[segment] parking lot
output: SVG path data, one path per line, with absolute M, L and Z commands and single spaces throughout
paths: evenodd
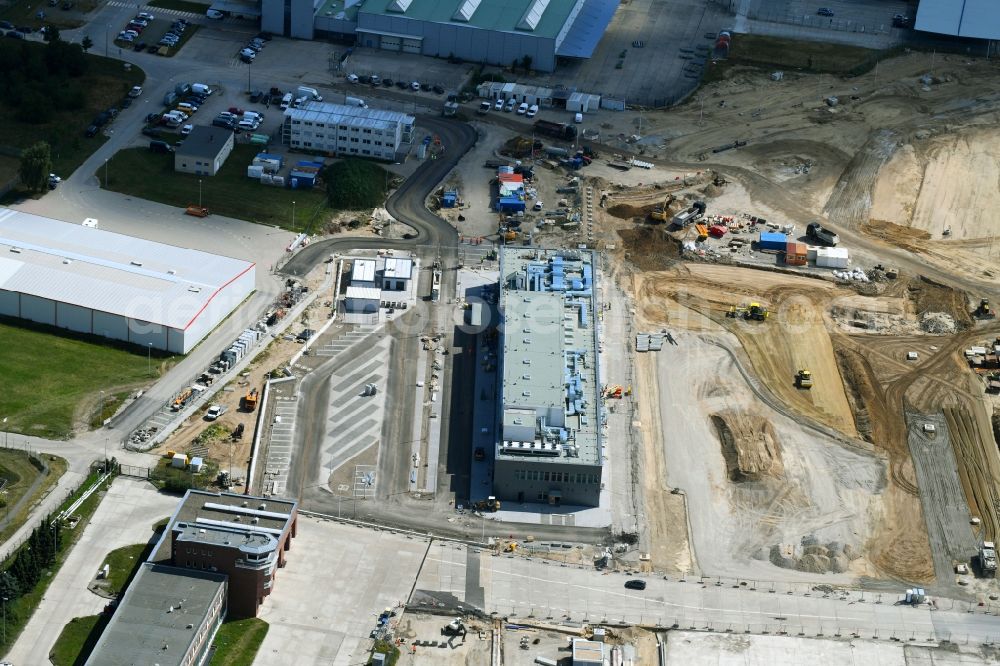
M 886 0 L 877 3 L 865 2 L 861 0 L 749 0 L 747 18 L 755 20 L 799 25 L 808 28 L 817 28 L 833 31 L 884 34 L 901 31 L 892 27 L 892 17 L 897 14 L 914 18 L 915 12 L 905 0 Z M 817 13 L 821 8 L 831 10 L 832 16 L 825 16 Z

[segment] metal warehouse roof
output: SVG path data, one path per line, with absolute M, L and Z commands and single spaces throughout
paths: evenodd
M 413 261 L 407 258 L 386 258 L 382 276 L 389 278 L 410 279 L 412 275 Z
M 492 0 L 480 3 L 474 7 L 466 0 L 414 0 L 403 13 L 392 8 L 394 0 L 366 0 L 359 11 L 359 19 L 363 22 L 366 14 L 383 15 L 397 19 L 403 18 L 438 23 L 474 27 L 487 30 L 525 34 L 554 39 L 560 34 L 574 10 L 578 0 Z M 393 28 L 400 31 L 407 23 L 400 20 Z M 371 29 L 370 24 L 361 27 Z
M 342 118 L 351 118 L 365 120 L 379 121 L 385 123 L 408 125 L 412 125 L 416 122 L 414 117 L 404 113 L 382 109 L 370 108 L 313 101 L 306 103 L 302 109 L 288 108 L 284 114 L 293 118 L 301 117 L 308 120 L 314 118 L 299 114 L 315 113 Z
M 0 213 L 0 290 L 17 292 L 183 330 L 188 327 L 219 290 L 254 267 L 251 262 L 164 244 L 7 209 Z
M 351 282 L 371 282 L 375 281 L 376 263 L 374 259 L 354 259 L 351 277 Z
M 586 58 L 591 57 L 597 45 L 603 36 L 619 5 L 620 0 L 585 0 L 584 5 L 574 19 L 568 32 L 557 47 L 556 54 L 563 57 Z
M 922 31 L 966 37 L 985 39 L 1000 39 L 1000 8 L 995 0 L 921 0 L 916 16 L 915 29 Z
M 379 300 L 381 296 L 381 290 L 377 287 L 367 287 L 353 286 L 347 286 L 346 297 L 350 299 L 367 300 Z

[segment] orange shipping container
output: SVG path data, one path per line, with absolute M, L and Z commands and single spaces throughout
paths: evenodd
M 796 242 L 789 242 L 786 244 L 785 257 L 785 262 L 789 265 L 807 265 L 807 247 L 804 243 Z
M 700 224 L 696 224 L 695 227 L 696 232 L 698 241 L 705 241 L 708 237 L 708 230 L 706 225 Z

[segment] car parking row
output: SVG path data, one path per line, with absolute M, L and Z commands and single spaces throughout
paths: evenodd
M 130 107 L 135 99 L 141 95 L 143 90 L 141 86 L 133 86 L 123 99 L 117 105 L 110 107 L 97 115 L 86 129 L 84 133 L 87 138 L 95 137 L 101 128 L 115 120 L 120 112 Z
M 444 94 L 445 90 L 444 86 L 440 84 L 423 84 L 418 81 L 395 80 L 387 77 L 384 78 L 376 74 L 368 75 L 359 75 L 351 73 L 346 76 L 346 82 L 361 85 L 369 85 L 373 87 L 394 87 L 404 90 L 432 92 L 436 94 Z
M 248 64 L 252 63 L 255 59 L 257 55 L 264 47 L 266 42 L 271 40 L 271 34 L 266 32 L 261 32 L 256 36 L 249 40 L 248 44 L 240 50 L 239 55 L 240 60 Z
M 150 28 L 155 18 L 151 13 L 141 12 L 132 19 L 118 35 L 115 41 L 119 46 L 130 47 L 137 52 L 147 51 L 167 56 L 169 49 L 177 47 L 181 40 L 185 31 L 190 27 L 190 23 L 185 19 L 179 18 L 173 21 L 168 29 L 159 38 L 155 43 L 148 43 L 141 38 L 143 34 L 149 34 L 156 31 Z

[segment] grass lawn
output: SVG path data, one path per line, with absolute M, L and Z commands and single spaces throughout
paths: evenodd
M 798 70 L 849 75 L 857 75 L 874 66 L 877 58 L 884 58 L 886 54 L 880 51 L 854 46 L 797 40 L 757 35 L 738 35 L 733 42 L 729 58 L 706 68 L 705 81 L 721 80 L 726 70 L 735 66 L 755 66 L 766 68 Z
M 97 0 L 74 0 L 74 7 L 68 11 L 61 8 L 63 0 L 59 1 L 59 6 L 51 7 L 45 2 L 39 2 L 31 0 L 12 0 L 4 3 L 0 10 L 0 18 L 10 21 L 16 26 L 30 26 L 37 29 L 46 24 L 54 25 L 61 29 L 80 27 L 83 23 L 79 15 L 92 11 L 98 4 Z M 38 19 L 36 15 L 39 10 L 45 11 L 45 19 Z
M 98 113 L 120 102 L 131 87 L 142 83 L 146 74 L 134 65 L 126 72 L 121 62 L 90 54 L 85 56 L 89 62 L 88 72 L 79 79 L 83 89 L 88 92 L 84 109 L 73 111 L 55 112 L 50 122 L 36 125 L 20 122 L 11 114 L 4 114 L 5 120 L 0 125 L 0 145 L 19 151 L 41 140 L 47 141 L 51 146 L 53 171 L 63 177 L 67 177 L 107 139 L 100 133 L 91 138 L 84 137 L 84 131 Z M 44 48 L 43 44 L 29 43 L 31 47 Z
M 5 539 L 20 527 L 34 501 L 51 488 L 66 471 L 66 461 L 62 458 L 46 456 L 45 462 L 49 467 L 50 471 L 18 513 L 11 516 L 9 512 L 28 492 L 42 472 L 29 460 L 27 452 L 16 449 L 20 442 L 15 438 L 6 437 L 6 444 L 12 448 L 0 448 L 0 476 L 8 481 L 0 493 L 3 503 L 3 518 L 10 521 L 0 532 L 0 540 Z M 5 442 L 0 439 L 0 445 Z
M 29 592 L 6 604 L 5 615 L 5 631 L 0 644 L 0 654 L 6 654 L 37 608 L 49 585 L 69 554 L 72 548 L 80 538 L 87 524 L 104 496 L 103 492 L 97 491 L 80 505 L 74 515 L 79 519 L 74 528 L 63 527 L 60 552 L 54 565 L 43 572 L 40 582 Z M 79 489 L 68 498 L 59 509 L 63 510 L 68 506 L 97 480 L 99 474 L 91 473 Z M 13 554 L 3 565 L 8 567 L 13 560 Z
M 253 662 L 259 648 L 269 629 L 269 625 L 264 621 L 258 618 L 251 618 L 242 620 L 225 622 L 220 628 L 215 637 L 214 644 L 215 651 L 208 666 L 250 666 Z
M 401 654 L 399 650 L 393 643 L 381 640 L 374 644 L 372 652 L 372 656 L 367 663 L 371 664 L 373 663 L 372 659 L 375 652 L 380 652 L 386 655 L 386 666 L 395 666 Z
M 293 200 L 295 204 L 296 229 L 301 230 L 328 211 L 325 194 L 322 190 L 295 190 L 263 185 L 256 181 L 246 177 L 246 168 L 261 148 L 247 144 L 237 144 L 216 176 L 200 176 L 174 172 L 174 155 L 154 153 L 147 148 L 133 148 L 120 151 L 110 158 L 107 189 L 181 208 L 198 203 L 199 179 L 202 183 L 202 204 L 213 213 L 264 224 L 291 228 Z M 100 180 L 104 183 L 104 167 L 100 168 Z
M 152 7 L 158 7 L 188 12 L 201 15 L 205 15 L 210 3 L 206 3 L 192 2 L 188 0 L 152 0 L 146 4 Z
M 84 402 L 96 411 L 100 405 L 99 391 L 110 397 L 123 386 L 137 386 L 155 379 L 148 370 L 146 350 L 128 350 L 96 337 L 77 336 L 53 327 L 27 325 L 9 320 L 0 320 L 0 372 L 6 388 L 0 393 L 0 414 L 10 414 L 7 427 L 11 433 L 19 433 L 63 440 L 71 435 L 78 410 Z M 159 370 L 170 363 L 153 364 L 153 375 L 157 375 Z
M 143 543 L 124 546 L 113 551 L 106 556 L 103 562 L 109 565 L 109 572 L 106 589 L 110 594 L 120 595 L 125 589 L 134 576 L 139 566 L 148 557 L 150 545 Z
M 108 616 L 102 615 L 95 615 L 73 618 L 63 629 L 49 654 L 50 660 L 54 666 L 82 666 L 85 662 L 108 622 Z

